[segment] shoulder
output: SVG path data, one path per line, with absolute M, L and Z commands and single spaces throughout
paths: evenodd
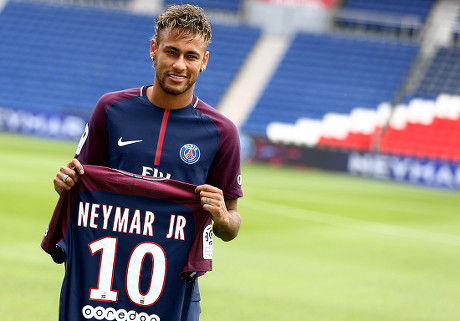
M 199 113 L 206 116 L 210 118 L 210 120 L 214 123 L 218 130 L 221 135 L 229 135 L 231 136 L 238 135 L 238 131 L 236 127 L 233 122 L 221 113 L 211 106 L 199 99 L 195 108 Z
M 119 91 L 109 92 L 105 94 L 99 99 L 98 104 L 98 105 L 102 105 L 106 107 L 107 108 L 117 102 L 129 99 L 133 97 L 141 96 L 142 94 L 142 87 L 140 88 L 132 88 Z
M 136 96 L 140 96 L 142 88 L 132 88 L 113 92 L 109 92 L 101 96 L 96 104 L 92 114 L 92 122 L 102 121 L 105 119 L 107 111 L 111 106 L 117 102 L 129 99 Z
M 110 107 L 116 103 L 125 100 L 141 95 L 142 88 L 132 88 L 119 91 L 109 92 L 100 97 L 92 113 L 89 123 L 90 129 L 97 127 L 104 124 L 107 118 L 107 113 Z

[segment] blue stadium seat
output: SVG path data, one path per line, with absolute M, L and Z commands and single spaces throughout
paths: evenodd
M 379 0 L 346 0 L 344 4 L 344 9 L 350 9 L 363 10 L 384 13 L 394 13 L 406 15 L 412 15 L 417 16 L 423 21 L 425 20 L 429 12 L 434 1 L 432 0 L 387 0 L 383 1 Z
M 212 41 L 208 48 L 210 52 L 210 56 L 206 72 L 199 75 L 200 79 L 197 83 L 196 88 L 196 94 L 211 105 L 216 106 L 233 80 L 258 39 L 260 35 L 260 29 L 244 26 L 233 26 L 219 25 L 213 24 L 213 36 Z
M 31 111 L 63 113 L 70 112 L 88 116 L 100 96 L 106 92 L 152 84 L 154 74 L 149 57 L 150 39 L 154 32 L 154 17 L 132 14 L 122 11 L 69 6 L 64 6 L 10 1 L 0 13 L 0 106 L 10 108 L 25 108 Z M 211 58 L 206 72 L 200 75 L 199 85 L 196 90 L 197 95 L 211 105 L 216 106 L 259 36 L 260 31 L 251 27 L 215 25 L 213 29 L 213 41 L 210 46 Z
M 334 112 L 348 114 L 354 107 L 375 108 L 382 102 L 387 101 L 392 102 L 399 92 L 418 53 L 419 45 L 411 42 L 395 42 L 345 36 L 304 34 L 298 33 L 292 42 L 278 68 L 243 127 L 244 131 L 257 136 L 265 137 L 265 128 L 271 121 L 281 121 L 291 123 L 302 117 L 320 119 L 328 112 Z
M 413 94 L 413 96 L 422 97 L 429 97 L 438 95 L 442 93 L 456 95 L 460 95 L 460 48 L 454 47 L 440 47 L 431 61 L 419 85 Z
M 398 33 L 408 33 L 415 36 L 421 29 L 426 21 L 435 0 L 387 0 L 383 1 L 379 0 L 346 0 L 336 19 L 336 23 L 339 27 L 348 29 L 359 28 L 380 32 L 385 31 L 392 31 Z
M 205 9 L 233 12 L 239 12 L 241 8 L 242 1 L 238 0 L 227 0 L 223 1 L 217 0 L 191 0 L 187 1 L 169 0 L 165 0 L 162 2 L 166 5 L 173 5 L 177 4 L 186 3 L 197 5 Z

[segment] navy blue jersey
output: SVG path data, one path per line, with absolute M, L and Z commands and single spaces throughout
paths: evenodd
M 147 86 L 104 94 L 97 103 L 77 149 L 76 158 L 83 164 L 106 166 L 146 176 L 164 177 L 196 185 L 207 183 L 221 189 L 226 199 L 234 199 L 242 197 L 240 164 L 240 146 L 237 128 L 231 121 L 194 95 L 192 103 L 182 109 L 172 110 L 164 109 L 152 104 L 146 95 Z M 197 284 L 194 290 L 194 301 L 201 300 Z
M 242 197 L 240 163 L 240 149 L 238 133 L 234 124 L 207 104 L 195 97 L 190 105 L 176 110 L 163 109 L 152 104 L 146 95 L 145 87 L 104 94 L 96 105 L 86 131 L 79 144 L 76 157 L 82 163 L 105 166 L 119 169 L 146 176 L 165 177 L 196 185 L 209 184 L 222 189 L 225 199 L 233 199 Z
M 85 172 L 72 190 L 63 192 L 56 207 L 41 246 L 58 262 L 65 261 L 65 276 L 61 290 L 60 321 L 87 320 L 155 320 L 172 321 L 185 319 L 195 283 L 189 281 L 211 270 L 212 256 L 212 228 L 210 214 L 203 210 L 194 185 L 163 179 L 144 177 L 104 167 L 84 165 Z

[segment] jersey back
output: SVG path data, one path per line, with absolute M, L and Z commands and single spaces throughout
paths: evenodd
M 198 197 L 194 192 L 194 186 L 171 180 L 151 179 L 102 167 L 85 165 L 85 174 L 81 176 L 78 185 L 69 192 L 64 192 L 57 205 L 42 245 L 43 249 L 54 256 L 56 252 L 56 245 L 63 249 L 65 256 L 65 275 L 61 291 L 60 310 L 60 320 L 184 320 L 195 283 L 190 281 L 210 270 L 212 261 L 212 229 L 210 215 L 203 211 Z

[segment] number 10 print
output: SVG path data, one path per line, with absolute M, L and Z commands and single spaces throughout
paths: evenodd
M 162 293 L 166 275 L 166 256 L 162 247 L 155 243 L 145 242 L 138 245 L 134 248 L 129 258 L 126 270 L 126 291 L 130 300 L 134 303 L 141 306 L 147 306 L 152 305 L 158 300 Z M 118 302 L 118 291 L 112 289 L 113 281 L 113 276 L 115 272 L 115 264 L 117 248 L 117 238 L 111 237 L 106 237 L 93 242 L 88 245 L 92 255 L 100 251 L 101 253 L 97 288 L 90 288 L 90 300 Z M 144 260 L 147 255 L 151 255 L 153 259 L 150 284 L 146 293 L 141 293 L 140 286 L 140 277 Z

